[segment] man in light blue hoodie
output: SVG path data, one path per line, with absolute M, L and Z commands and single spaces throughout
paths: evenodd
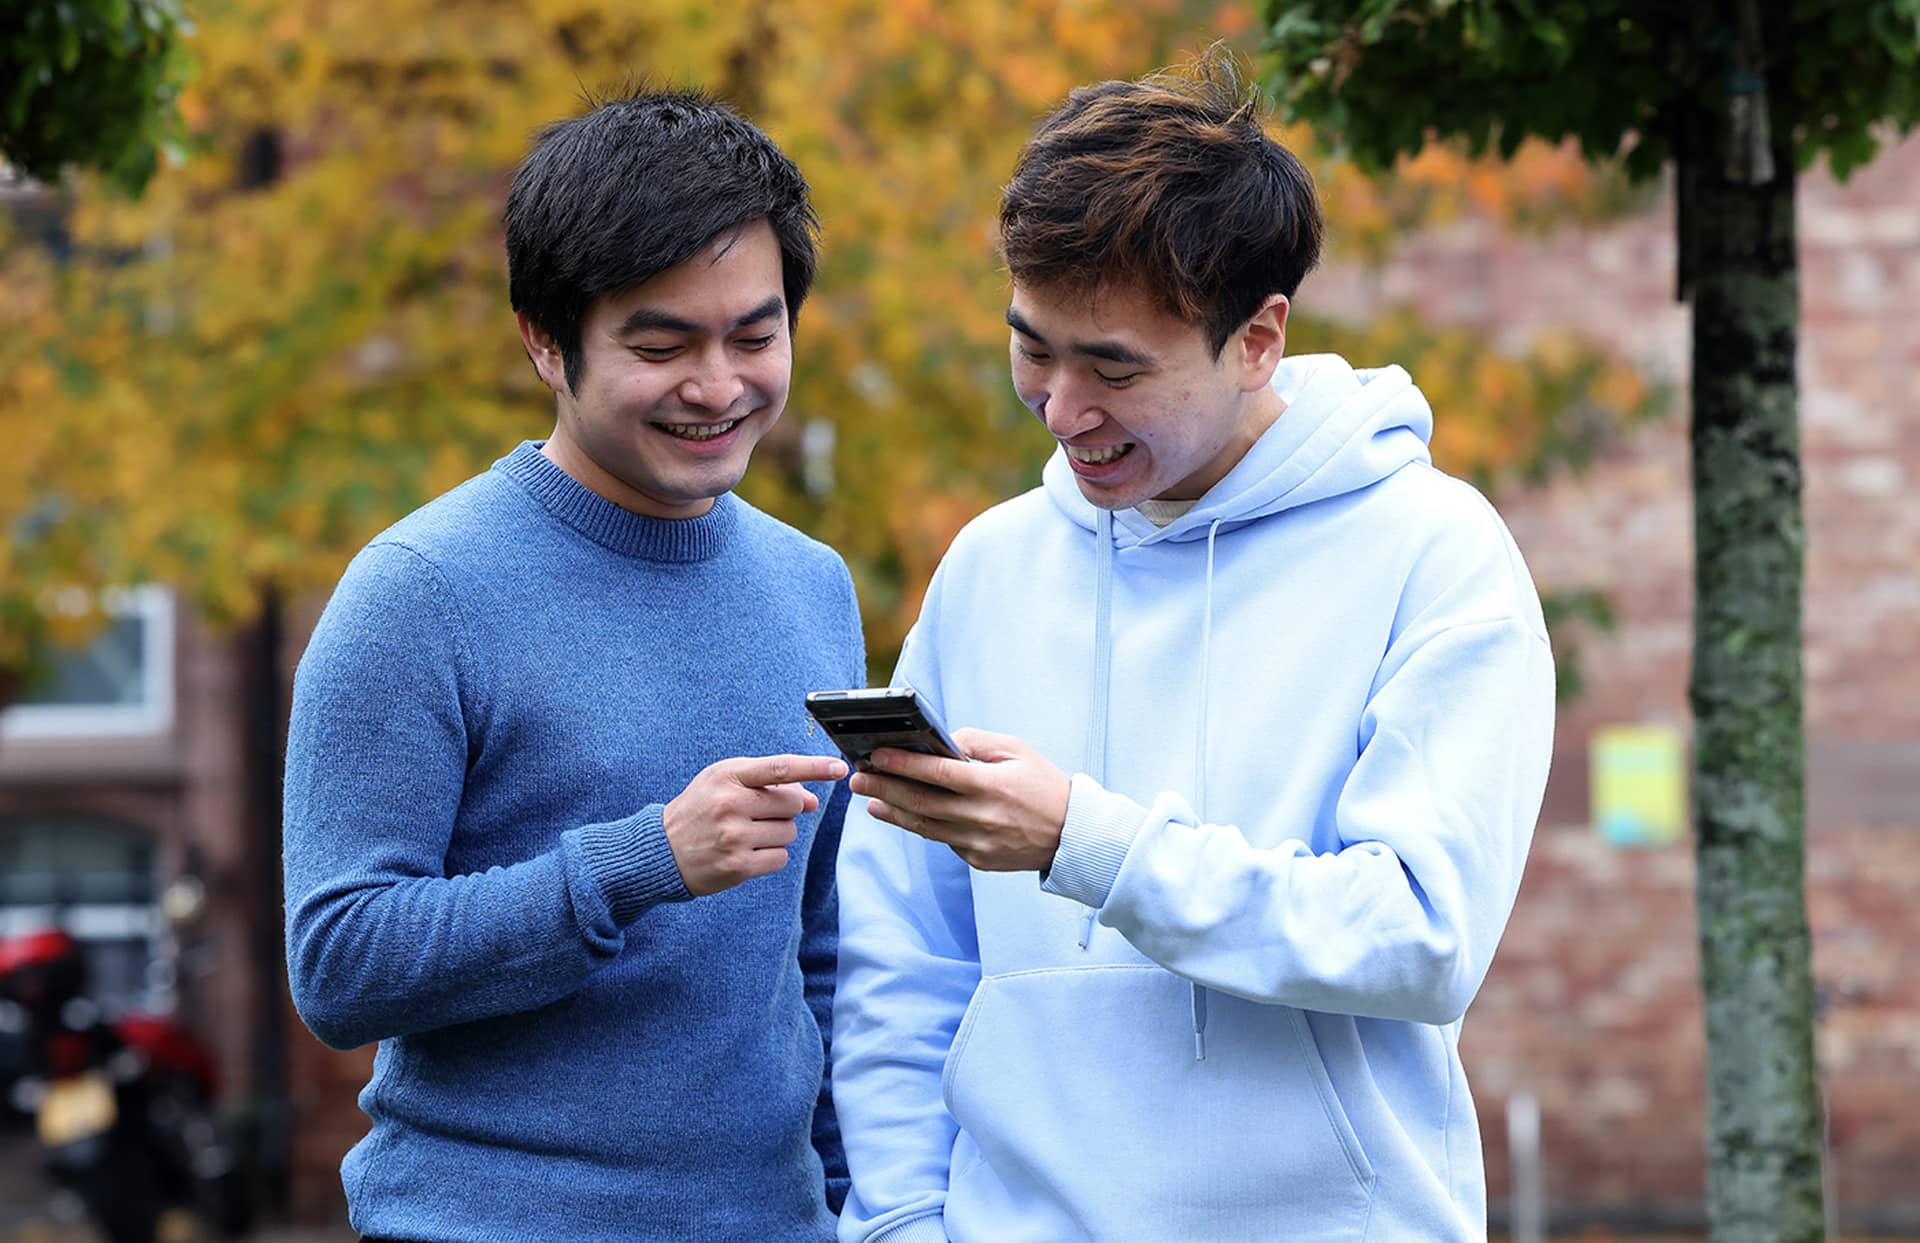
M 1320 222 L 1309 175 L 1267 135 L 1230 62 L 1215 56 L 1193 74 L 1083 87 L 1040 126 L 1018 162 L 1001 210 L 1014 388 L 1060 443 L 1037 489 L 988 511 L 961 533 L 941 564 L 898 670 L 952 724 L 972 763 L 884 751 L 858 776 L 840 860 L 841 932 L 832 1083 L 853 1181 L 839 1237 L 897 1243 L 1471 1240 L 1486 1235 L 1482 1148 L 1458 1049 L 1462 1016 L 1486 972 L 1515 896 L 1548 768 L 1553 710 L 1552 661 L 1534 587 L 1505 526 L 1481 495 L 1430 465 L 1430 407 L 1400 367 L 1358 372 L 1336 356 L 1282 358 L 1290 299 L 1319 254 Z

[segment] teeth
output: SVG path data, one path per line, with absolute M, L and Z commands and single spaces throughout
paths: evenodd
M 717 424 L 656 424 L 660 429 L 679 438 L 696 441 L 709 440 L 725 434 L 736 426 L 740 420 L 737 419 Z
M 1079 448 L 1069 445 L 1064 447 L 1070 458 L 1083 464 L 1096 465 L 1106 464 L 1117 460 L 1132 448 L 1131 443 L 1122 443 L 1117 445 L 1094 449 Z

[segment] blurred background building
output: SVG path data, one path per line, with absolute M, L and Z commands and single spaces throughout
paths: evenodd
M 1334 256 L 1300 291 L 1293 347 L 1350 349 L 1361 366 L 1403 356 L 1435 402 L 1444 464 L 1488 480 L 1545 593 L 1606 601 L 1610 627 L 1576 609 L 1555 639 L 1583 686 L 1563 711 L 1547 804 L 1512 924 L 1462 1038 L 1483 1127 L 1495 1219 L 1509 1210 L 1509 1105 L 1538 1103 L 1545 1196 L 1558 1222 L 1691 1230 L 1703 1221 L 1704 1052 L 1688 840 L 1596 825 L 1594 795 L 1620 757 L 1594 746 L 1623 725 L 1685 747 L 1692 563 L 1685 406 L 1591 430 L 1592 460 L 1521 477 L 1505 424 L 1579 423 L 1599 407 L 1586 389 L 1543 411 L 1537 372 L 1493 364 L 1566 336 L 1683 396 L 1689 313 L 1674 300 L 1672 202 L 1658 193 L 1533 229 L 1496 210 L 1407 211 L 1341 172 L 1321 172 L 1332 236 L 1367 240 Z M 146 328 L 193 337 L 220 365 L 178 373 L 195 436 L 236 427 L 230 472 L 142 485 L 208 489 L 209 507 L 256 467 L 266 480 L 247 503 L 271 538 L 233 544 L 260 578 L 323 581 L 382 520 L 550 427 L 547 404 L 514 351 L 494 237 L 500 163 L 518 157 L 527 123 L 572 96 L 586 63 L 553 65 L 540 105 L 510 29 L 392 67 L 375 31 L 341 20 L 330 71 L 288 70 L 286 98 L 267 100 L 256 37 L 319 47 L 322 11 L 291 6 L 261 33 L 209 23 L 207 91 L 190 109 L 242 155 L 237 170 L 197 171 L 187 194 L 133 228 L 96 202 L 74 231 L 151 253 L 179 244 L 181 270 L 216 281 L 271 268 L 266 294 L 149 303 Z M 985 208 L 1029 118 L 1074 82 L 1171 60 L 1163 34 L 1205 8 L 1210 29 L 1232 33 L 1245 6 L 1169 5 L 1053 29 L 1055 59 L 1033 58 L 1026 33 L 981 19 L 844 14 L 779 32 L 804 72 L 782 75 L 692 22 L 717 49 L 704 77 L 749 100 L 813 177 L 828 227 L 828 264 L 802 330 L 793 410 L 748 480 L 753 497 L 848 551 L 880 676 L 952 531 L 990 500 L 1030 481 L 1045 445 L 1007 393 Z M 111 593 L 107 624 L 0 701 L 0 934 L 58 923 L 85 942 L 104 1004 L 172 1012 L 214 1047 L 273 1213 L 301 1223 L 343 1219 L 338 1160 L 365 1129 L 355 1102 L 373 1051 L 331 1052 L 306 1033 L 286 1001 L 279 882 L 279 778 L 290 675 L 324 592 L 268 593 L 265 610 L 234 605 L 234 576 Z M 1909 493 L 1920 477 L 1920 139 L 1892 147 L 1841 187 L 1816 170 L 1801 181 L 1801 372 L 1807 527 L 1808 895 L 1814 929 L 1830 1212 L 1856 1228 L 1920 1231 L 1920 978 L 1902 960 L 1920 931 L 1920 513 Z M 379 220 L 367 186 L 326 187 L 327 153 L 296 129 L 282 140 L 258 116 L 282 114 L 377 132 L 414 100 L 438 136 L 337 154 L 406 184 L 396 227 Z M 22 1115 L 0 1102 L 0 1234 L 45 1207 Z M 0 213 L 62 264 L 75 252 L 66 217 L 41 191 L 0 185 Z M 0 418 L 42 419 L 54 392 L 0 374 Z M 1480 171 L 1429 162 L 1403 172 L 1406 185 L 1484 188 Z M 232 253 L 197 260 L 193 214 L 218 212 Z M 270 333 L 296 361 L 226 389 Z M 635 53 L 600 24 L 560 34 L 615 61 Z M 399 277 L 360 262 L 380 229 L 411 266 Z M 469 157 L 449 186 L 415 174 L 427 150 Z M 828 71 L 853 38 L 886 72 Z M 1446 340 L 1385 331 L 1409 311 Z M 293 390 L 283 424 L 246 420 Z M 161 390 L 172 373 L 134 371 L 133 390 Z M 954 22 L 939 48 L 913 22 Z M 955 132 L 955 98 L 985 133 Z M 1607 410 L 1642 405 L 1634 379 Z M 242 624 L 208 626 L 209 598 Z M 0 1030 L 0 1080 L 19 1070 Z M 753 28 L 739 47 L 773 47 L 772 33 Z M 293 546 L 333 541 L 330 564 Z M 299 335 L 336 311 L 343 326 Z

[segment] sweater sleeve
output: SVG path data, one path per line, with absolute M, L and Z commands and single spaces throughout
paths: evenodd
M 942 1078 L 947 1055 L 979 981 L 980 967 L 968 869 L 951 850 L 875 820 L 866 812 L 866 799 L 855 799 L 848 813 L 838 868 L 842 923 L 834 1032 L 834 1094 L 853 1184 L 839 1223 L 842 1243 L 905 1243 L 946 1238 L 941 1223 L 948 1183 L 950 1157 L 959 1128 L 945 1108 Z M 895 681 L 912 685 L 938 706 L 938 671 L 916 659 L 915 652 L 932 647 L 909 638 Z
M 1086 904 L 1149 958 L 1198 984 L 1258 1002 L 1361 1016 L 1444 1024 L 1460 1018 L 1485 975 L 1514 900 L 1544 786 L 1551 746 L 1554 678 L 1546 639 L 1520 619 L 1457 624 L 1403 637 L 1389 657 L 1360 722 L 1360 752 L 1333 810 L 1340 849 L 1318 854 L 1301 837 L 1255 848 L 1238 826 L 1200 822 L 1182 796 L 1166 791 L 1145 806 L 1075 775 L 1060 850 L 1043 887 Z
M 539 1007 L 570 994 L 621 951 L 625 928 L 655 903 L 688 898 L 655 804 L 610 823 L 577 826 L 550 853 L 473 875 L 445 875 L 447 851 L 461 802 L 469 750 L 468 700 L 475 692 L 454 597 L 431 562 L 403 545 L 376 542 L 352 563 L 314 632 L 296 675 L 287 757 L 284 840 L 288 967 L 294 1005 L 318 1038 L 339 1048 Z

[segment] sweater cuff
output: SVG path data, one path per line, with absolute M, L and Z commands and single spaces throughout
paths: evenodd
M 1096 910 L 1104 906 L 1135 837 L 1146 818 L 1148 810 L 1126 796 L 1107 791 L 1086 774 L 1072 776 L 1069 802 L 1058 850 L 1041 887 L 1046 892 L 1070 898 Z
M 625 927 L 654 905 L 664 902 L 691 899 L 664 831 L 662 805 L 651 805 L 629 818 L 613 822 L 585 826 L 576 831 L 582 859 L 602 890 L 616 925 Z
M 869 1236 L 866 1243 L 948 1243 L 948 1237 L 945 1231 L 943 1214 L 937 1212 L 906 1220 Z

